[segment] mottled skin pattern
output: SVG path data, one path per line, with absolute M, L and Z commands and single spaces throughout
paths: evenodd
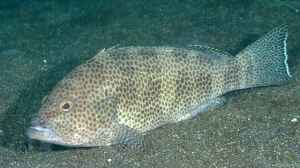
M 238 70 L 235 59 L 229 57 L 209 56 L 199 50 L 167 47 L 127 47 L 121 48 L 109 49 L 101 52 L 85 64 L 81 65 L 74 70 L 59 83 L 50 95 L 46 99 L 40 113 L 41 117 L 39 124 L 46 125 L 50 125 L 56 130 L 58 135 L 71 144 L 100 145 L 107 145 L 121 142 L 125 139 L 135 138 L 133 133 L 142 133 L 168 123 L 176 122 L 188 118 L 182 117 L 192 112 L 193 107 L 201 105 L 222 94 L 239 86 L 239 82 L 238 78 L 242 75 Z M 68 112 L 62 108 L 67 103 L 71 106 Z
M 263 86 L 280 83 L 290 78 L 287 62 L 286 46 L 287 30 L 284 26 L 276 29 L 245 49 L 235 57 L 217 50 L 200 46 L 191 48 L 157 47 L 131 47 L 111 48 L 100 52 L 88 62 L 77 67 L 72 71 L 61 81 L 57 85 L 51 93 L 43 102 L 39 113 L 39 117 L 34 120 L 32 129 L 27 132 L 31 138 L 62 145 L 77 146 L 94 146 L 109 145 L 119 143 L 136 143 L 141 135 L 151 130 L 168 123 L 172 123 L 191 118 L 200 112 L 206 111 L 219 104 L 219 99 L 224 93 L 234 90 L 258 86 Z

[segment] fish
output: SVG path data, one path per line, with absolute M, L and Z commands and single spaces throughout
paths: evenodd
M 288 27 L 284 25 L 276 28 L 248 46 L 234 56 L 226 52 L 210 47 L 198 45 L 191 45 L 184 47 L 158 46 L 136 46 L 114 47 L 102 50 L 90 59 L 74 68 L 62 79 L 56 85 L 48 95 L 42 100 L 40 109 L 36 116 L 32 118 L 32 122 L 26 133 L 30 139 L 52 144 L 75 147 L 85 147 L 108 146 L 118 144 L 138 144 L 143 136 L 149 132 L 164 125 L 194 118 L 200 113 L 212 110 L 222 106 L 225 102 L 225 94 L 232 91 L 256 87 L 285 84 L 292 78 L 288 63 L 287 45 Z

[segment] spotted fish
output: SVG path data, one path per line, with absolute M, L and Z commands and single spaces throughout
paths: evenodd
M 224 103 L 223 95 L 231 91 L 261 86 L 276 85 L 284 83 L 291 78 L 287 61 L 286 43 L 288 34 L 286 26 L 281 26 L 270 32 L 234 56 L 209 47 L 201 46 L 190 46 L 185 48 L 165 47 L 117 47 L 103 50 L 85 63 L 80 65 L 73 70 L 59 82 L 49 95 L 45 97 L 37 117 L 33 119 L 32 126 L 26 131 L 29 138 L 59 145 L 87 147 L 96 146 L 104 146 L 121 143 L 125 144 L 138 143 L 140 137 L 149 131 L 164 125 L 192 118 L 198 114 L 216 108 Z

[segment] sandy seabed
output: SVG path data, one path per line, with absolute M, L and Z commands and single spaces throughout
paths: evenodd
M 300 2 L 296 0 L 285 1 L 275 0 L 266 0 L 240 1 L 236 0 L 184 1 L 177 0 L 161 2 L 157 0 L 149 1 L 144 0 L 123 2 L 119 0 L 113 2 L 108 0 L 98 1 L 52 1 L 46 2 L 35 0 L 0 1 L 0 143 L 0 165 L 6 167 L 31 167 L 84 167 L 88 168 L 101 167 L 187 167 L 208 168 L 222 167 L 295 168 L 300 167 L 300 17 Z M 58 80 L 73 68 L 93 56 L 102 49 L 117 45 L 125 46 L 130 45 L 157 45 L 185 46 L 191 44 L 209 45 L 235 54 L 249 44 L 273 28 L 282 24 L 289 24 L 289 38 L 288 43 L 289 63 L 293 78 L 288 84 L 278 87 L 268 87 L 244 90 L 231 93 L 226 95 L 228 100 L 225 106 L 216 110 L 201 114 L 194 119 L 171 125 L 165 126 L 151 132 L 145 137 L 147 145 L 144 150 L 136 149 L 121 149 L 117 146 L 86 149 L 70 149 L 42 144 L 29 142 L 25 135 L 25 130 L 30 124 L 30 119 L 38 111 L 42 98 L 48 93 Z

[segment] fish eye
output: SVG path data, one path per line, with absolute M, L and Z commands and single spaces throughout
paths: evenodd
M 70 110 L 72 106 L 72 102 L 68 101 L 66 102 L 62 102 L 60 105 L 61 110 L 64 111 L 69 111 Z

